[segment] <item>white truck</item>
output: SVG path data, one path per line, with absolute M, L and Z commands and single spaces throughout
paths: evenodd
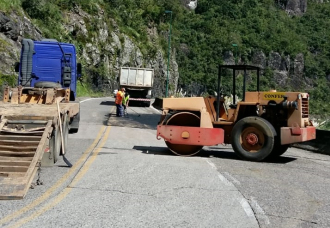
M 152 87 L 153 88 L 154 73 L 153 69 L 144 68 L 128 67 L 121 67 L 120 70 L 119 84 L 120 88 L 125 88 L 126 92 L 130 95 L 130 102 L 135 101 L 140 103 L 147 107 L 150 106 Z

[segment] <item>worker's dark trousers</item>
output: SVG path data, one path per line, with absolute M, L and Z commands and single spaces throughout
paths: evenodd
M 121 117 L 125 114 L 123 112 L 123 108 L 122 104 L 116 104 L 117 109 L 116 110 L 116 116 Z

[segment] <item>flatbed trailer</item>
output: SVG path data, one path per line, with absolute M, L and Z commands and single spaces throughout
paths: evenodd
M 79 114 L 79 103 L 70 103 L 65 95 L 70 91 L 63 89 L 28 89 L 28 94 L 11 92 L 13 96 L 9 100 L 8 91 L 10 90 L 5 91 L 4 101 L 0 101 L 0 186 L 0 199 L 22 199 L 26 194 L 32 182 L 37 171 L 40 166 L 49 166 L 57 162 L 58 156 L 65 154 L 71 120 Z M 47 103 L 47 93 L 50 102 Z M 22 88 L 17 91 L 23 91 Z M 38 90 L 38 94 L 34 93 Z

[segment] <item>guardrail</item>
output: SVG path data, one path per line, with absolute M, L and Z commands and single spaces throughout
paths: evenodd
M 293 145 L 294 147 L 303 149 L 319 153 L 330 155 L 330 131 L 324 130 L 318 130 L 317 128 L 316 133 L 316 139 L 314 140 L 309 141 L 296 144 Z

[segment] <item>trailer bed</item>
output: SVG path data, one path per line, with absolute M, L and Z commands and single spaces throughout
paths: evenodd
M 43 118 L 46 120 L 52 119 L 55 120 L 58 118 L 58 112 L 57 105 L 56 103 L 48 105 L 42 104 L 31 104 L 27 103 L 21 104 L 14 104 L 2 102 L 0 102 L 0 117 L 4 118 L 5 117 L 15 118 L 16 119 L 21 117 L 23 118 L 36 117 Z M 59 103 L 61 113 L 68 112 L 70 117 L 77 115 L 79 111 L 79 103 Z
M 43 104 L 13 104 L 0 102 L 0 115 L 1 119 L 0 124 L 0 199 L 20 199 L 24 198 L 39 167 L 43 155 L 53 129 L 58 123 L 58 111 L 63 114 L 67 112 L 70 118 L 77 115 L 79 111 L 79 103 L 59 103 L 59 110 L 56 104 L 47 105 Z

